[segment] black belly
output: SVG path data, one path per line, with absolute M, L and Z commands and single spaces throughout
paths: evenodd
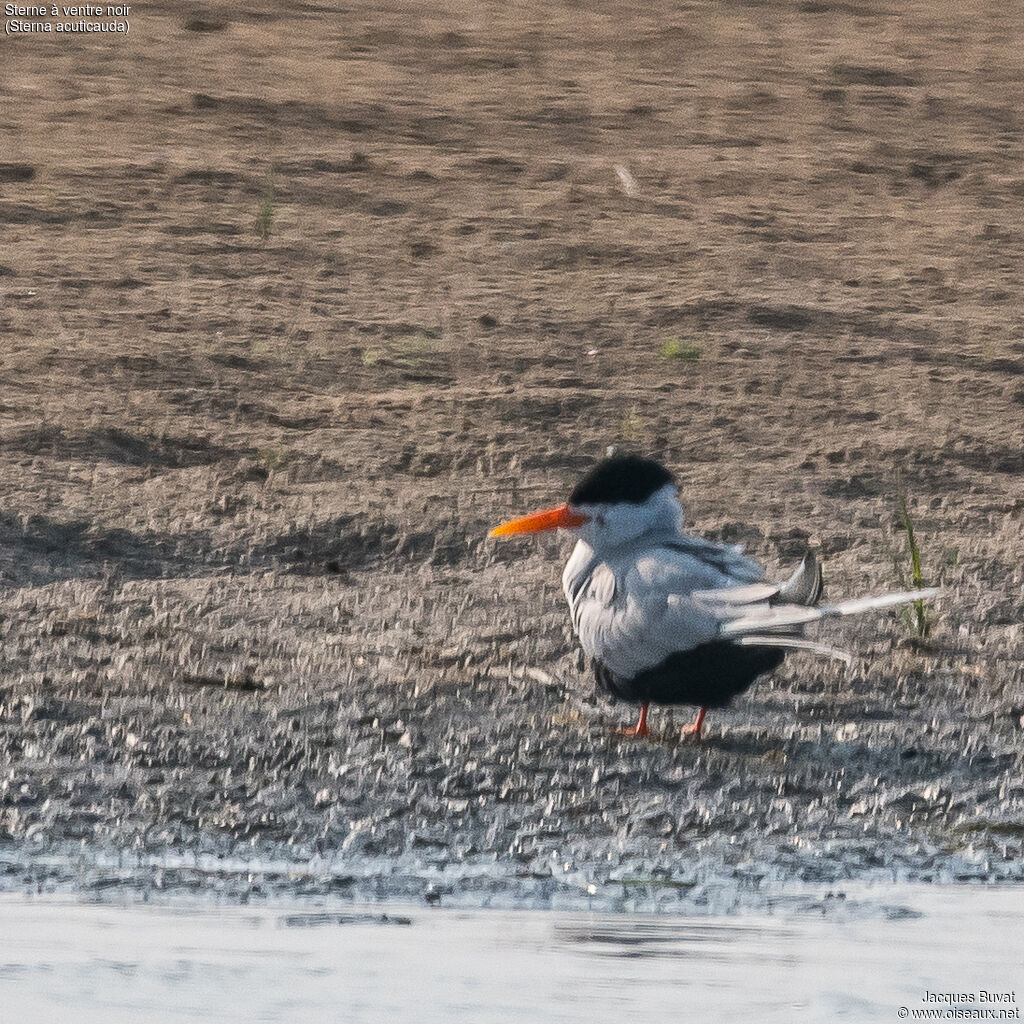
M 785 651 L 774 647 L 741 646 L 728 641 L 714 641 L 684 652 L 676 652 L 656 666 L 628 679 L 614 673 L 598 660 L 593 661 L 598 690 L 629 702 L 650 702 L 658 704 L 688 704 L 711 708 L 724 707 L 735 696 L 743 692 L 760 676 L 778 667 L 784 659 Z

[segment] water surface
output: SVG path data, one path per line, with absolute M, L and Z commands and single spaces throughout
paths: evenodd
M 925 992 L 1000 990 L 1024 997 L 1021 951 L 1024 890 L 1017 888 L 876 886 L 857 894 L 788 901 L 773 912 L 697 918 L 654 914 L 464 910 L 384 903 L 315 906 L 285 902 L 260 907 L 94 903 L 49 897 L 4 897 L 0 902 L 5 940 L 0 958 L 3 1020 L 109 1024 L 121 1021 L 381 1021 L 456 1022 L 653 1020 L 776 1021 L 896 1021 L 899 1007 L 922 1007 Z

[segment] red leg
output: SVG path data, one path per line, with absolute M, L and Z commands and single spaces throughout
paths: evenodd
M 647 723 L 648 709 L 649 705 L 645 702 L 641 707 L 640 716 L 637 725 L 631 729 L 623 729 L 617 730 L 621 735 L 636 737 L 645 737 L 649 736 L 649 729 Z
M 707 708 L 701 707 L 694 724 L 682 730 L 682 735 L 694 735 L 697 739 L 701 738 L 703 725 L 707 712 Z

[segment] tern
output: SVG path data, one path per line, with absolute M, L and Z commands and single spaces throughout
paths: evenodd
M 918 589 L 822 605 L 823 584 L 820 563 L 811 552 L 786 583 L 765 583 L 765 569 L 736 545 L 719 544 L 684 532 L 684 513 L 673 476 L 660 462 L 635 455 L 615 455 L 597 464 L 573 489 L 566 504 L 511 520 L 490 531 L 492 538 L 564 529 L 579 539 L 563 572 L 563 586 L 576 635 L 593 665 L 598 690 L 641 707 L 638 724 L 624 734 L 647 737 L 649 704 L 694 705 L 699 709 L 694 724 L 684 731 L 700 738 L 708 708 L 723 708 L 761 676 L 779 667 L 788 651 L 805 651 L 851 661 L 849 654 L 803 637 L 804 628 L 812 622 L 933 598 L 937 589 Z

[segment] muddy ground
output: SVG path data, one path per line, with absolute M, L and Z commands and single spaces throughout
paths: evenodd
M 640 886 L 693 902 L 774 880 L 1020 878 L 1024 837 L 1022 572 L 1024 507 L 1024 31 L 1012 6 L 890 2 L 488 3 L 356 3 L 149 3 L 135 11 L 128 37 L 3 37 L 0 79 L 0 863 L 3 887 L 191 886 L 222 891 L 440 892 L 556 898 Z M 809 544 L 823 552 L 831 597 L 896 587 L 906 550 L 895 516 L 901 475 L 930 582 L 942 584 L 931 637 L 920 643 L 895 612 L 822 631 L 859 654 L 853 670 L 800 656 L 710 721 L 703 743 L 678 739 L 686 710 L 657 713 L 650 742 L 611 736 L 634 712 L 598 701 L 576 654 L 559 586 L 564 540 L 492 543 L 485 531 L 508 515 L 556 503 L 610 443 L 658 455 L 677 472 L 693 529 L 744 544 L 775 571 L 787 571 Z

